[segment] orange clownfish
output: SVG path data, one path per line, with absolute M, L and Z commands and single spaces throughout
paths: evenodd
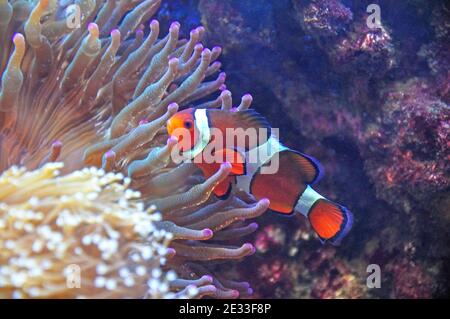
M 229 110 L 211 109 L 199 109 L 189 108 L 174 114 L 167 122 L 168 134 L 178 139 L 179 149 L 183 157 L 193 161 L 202 171 L 206 179 L 214 174 L 219 168 L 223 161 L 230 162 L 232 168 L 229 176 L 214 189 L 215 195 L 221 199 L 227 198 L 233 189 L 251 194 L 258 200 L 266 198 L 270 201 L 269 208 L 276 212 L 288 215 L 298 211 L 308 219 L 312 227 L 322 241 L 337 245 L 347 235 L 352 226 L 353 220 L 351 212 L 346 208 L 327 199 L 310 187 L 322 177 L 322 169 L 317 160 L 310 156 L 288 148 L 280 143 L 275 131 L 263 116 L 252 109 L 234 112 Z M 245 133 L 257 131 L 256 138 L 252 138 Z M 216 161 L 207 160 L 206 155 L 213 155 Z

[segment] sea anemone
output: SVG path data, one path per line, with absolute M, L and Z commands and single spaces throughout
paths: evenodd
M 209 79 L 220 71 L 220 48 L 206 49 L 200 42 L 205 30 L 199 27 L 191 31 L 189 39 L 179 39 L 180 24 L 173 21 L 166 36 L 160 39 L 159 24 L 155 19 L 147 24 L 160 5 L 160 0 L 138 0 L 14 1 L 0 0 L 0 72 L 2 76 L 0 96 L 0 202 L 0 275 L 0 295 L 8 297 L 179 297 L 238 297 L 251 293 L 248 283 L 232 281 L 214 273 L 215 266 L 226 260 L 237 260 L 254 253 L 254 246 L 248 243 L 232 246 L 229 242 L 254 232 L 256 223 L 246 224 L 245 220 L 257 217 L 267 210 L 268 200 L 256 201 L 240 194 L 233 194 L 227 201 L 216 201 L 211 195 L 213 188 L 228 175 L 231 166 L 225 162 L 216 174 L 205 180 L 192 163 L 172 163 L 170 155 L 176 141 L 168 137 L 164 127 L 166 120 L 179 109 L 194 105 L 199 108 L 221 107 L 230 110 L 233 106 L 230 92 L 224 89 L 225 73 Z M 81 288 L 75 289 L 65 286 L 69 265 L 80 266 Z M 247 109 L 251 103 L 251 95 L 245 95 L 235 110 Z M 100 245 L 114 247 L 114 255 L 103 255 Z M 69 24 L 66 15 L 74 14 L 75 24 Z M 211 101 L 206 97 L 221 91 Z

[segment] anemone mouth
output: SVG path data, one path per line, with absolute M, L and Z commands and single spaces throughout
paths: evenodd
M 160 0 L 66 2 L 78 6 L 80 20 L 75 28 L 70 27 L 64 17 L 68 8 L 55 1 L 14 1 L 0 0 L 0 34 L 6 34 L 0 41 L 0 72 L 2 76 L 0 96 L 0 196 L 5 203 L 0 208 L 1 225 L 8 236 L 0 238 L 0 247 L 8 249 L 8 255 L 0 255 L 0 270 L 10 271 L 6 277 L 0 277 L 0 295 L 7 297 L 76 297 L 61 286 L 65 278 L 61 272 L 69 261 L 80 260 L 81 272 L 88 274 L 83 284 L 92 289 L 79 294 L 90 297 L 196 297 L 209 296 L 221 298 L 244 296 L 250 291 L 248 285 L 224 278 L 215 272 L 214 260 L 238 260 L 255 252 L 252 244 L 229 245 L 229 241 L 248 235 L 256 228 L 246 224 L 246 220 L 257 217 L 266 211 L 267 203 L 244 199 L 235 194 L 226 201 L 218 201 L 210 197 L 213 190 L 229 174 L 229 168 L 223 167 L 207 180 L 203 179 L 194 165 L 173 163 L 170 152 L 176 143 L 168 136 L 164 126 L 169 118 L 181 108 L 195 104 L 197 109 L 213 108 L 232 109 L 231 93 L 225 90 L 219 95 L 215 93 L 224 89 L 225 73 L 219 73 L 221 65 L 217 60 L 221 52 L 220 48 L 207 49 L 200 43 L 205 31 L 201 26 L 191 31 L 189 39 L 179 39 L 180 24 L 174 21 L 165 36 L 160 36 L 160 24 L 154 19 L 144 28 L 160 5 Z M 120 273 L 113 272 L 109 281 L 101 275 L 105 268 L 117 263 L 133 264 L 135 258 L 124 249 L 113 261 L 82 251 L 80 256 L 75 251 L 74 233 L 80 232 L 89 237 L 102 227 L 116 231 L 126 242 L 110 244 L 118 249 L 132 246 L 161 248 L 159 252 L 150 255 L 147 267 L 170 277 L 156 276 L 158 280 L 133 279 L 140 288 L 130 292 L 131 279 L 126 283 Z M 58 232 L 62 245 L 71 251 L 59 251 L 52 245 L 46 250 L 47 256 L 61 257 L 61 264 L 54 268 L 38 267 L 37 278 L 31 278 L 21 266 L 13 271 L 25 272 L 18 282 L 13 280 L 11 268 L 19 255 L 25 255 L 31 263 L 38 261 L 42 254 L 33 252 L 32 240 L 40 237 L 39 226 Z M 116 209 L 125 211 L 136 224 L 151 225 L 155 237 L 137 238 L 130 235 L 136 229 L 124 227 L 117 216 L 107 215 Z M 57 276 L 55 288 L 32 286 L 31 282 L 41 281 L 49 277 Z M 22 220 L 28 211 L 44 214 L 43 220 L 28 222 Z M 245 96 L 234 110 L 245 110 L 251 105 L 251 98 Z M 58 221 L 64 219 L 83 221 L 83 227 L 77 228 Z M 159 211 L 160 220 L 145 220 L 145 212 Z M 76 182 L 80 176 L 90 176 L 89 186 Z M 62 198 L 72 198 L 70 208 L 56 202 Z M 20 240 L 25 223 L 28 230 L 28 241 Z M 120 284 L 119 294 L 115 295 L 107 288 Z M 119 179 L 107 185 L 101 184 L 112 175 Z M 98 224 L 93 221 L 97 218 L 110 218 L 109 222 Z M 16 214 L 17 224 L 4 221 Z M 129 266 L 122 274 L 137 267 Z M 169 269 L 178 273 L 176 279 Z M 43 203 L 48 203 L 47 208 L 39 207 Z

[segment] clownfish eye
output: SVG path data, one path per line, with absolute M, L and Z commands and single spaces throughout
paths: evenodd
M 191 129 L 193 125 L 193 122 L 190 120 L 185 120 L 183 124 L 186 129 Z

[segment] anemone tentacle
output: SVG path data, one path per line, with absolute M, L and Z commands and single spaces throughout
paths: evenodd
M 215 186 L 228 175 L 231 166 L 224 164 L 216 174 L 205 180 L 192 164 L 176 164 L 171 159 L 171 151 L 176 142 L 168 137 L 164 127 L 167 119 L 177 111 L 191 105 L 239 111 L 247 109 L 251 103 L 251 95 L 244 95 L 239 106 L 233 107 L 232 95 L 225 87 L 226 76 L 217 60 L 222 52 L 220 47 L 209 49 L 200 44 L 206 29 L 199 27 L 191 31 L 188 39 L 179 39 L 181 25 L 177 21 L 172 23 L 166 36 L 162 37 L 159 22 L 151 19 L 160 5 L 160 0 L 115 1 L 111 0 L 60 1 L 42 0 L 34 1 L 0 0 L 0 72 L 2 76 L 0 94 L 0 297 L 135 297 L 166 298 L 211 296 L 219 298 L 236 297 L 248 293 L 248 285 L 212 276 L 213 260 L 237 260 L 254 253 L 254 247 L 248 242 L 232 248 L 226 241 L 248 235 L 257 228 L 256 224 L 245 222 L 262 214 L 268 206 L 265 200 L 245 202 L 233 193 L 228 201 L 221 202 L 211 197 Z M 69 263 L 81 266 L 81 290 L 66 289 L 64 272 Z M 66 14 L 70 4 L 77 5 L 81 12 L 79 25 L 73 27 L 66 22 Z M 55 258 L 56 264 L 45 263 L 50 258 Z M 148 22 L 149 33 L 143 32 Z

